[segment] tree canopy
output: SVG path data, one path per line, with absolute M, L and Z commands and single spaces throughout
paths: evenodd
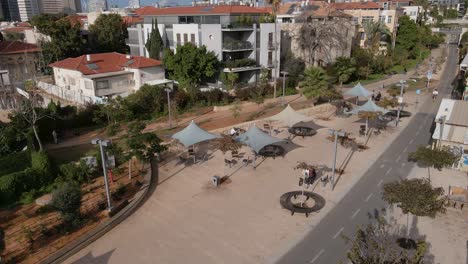
M 198 87 L 198 85 L 214 77 L 217 73 L 220 65 L 217 57 L 213 51 L 207 51 L 206 46 L 197 47 L 191 43 L 186 43 L 177 47 L 175 55 L 170 49 L 165 49 L 163 61 L 170 79 L 176 80 L 182 88 L 186 88 L 193 89 Z
M 439 213 L 445 213 L 446 210 L 445 205 L 445 200 L 442 196 L 444 192 L 443 188 L 439 187 L 437 188 L 433 188 L 427 179 L 404 179 L 404 180 L 392 182 L 385 184 L 383 188 L 383 199 L 390 204 L 395 204 L 406 214 L 410 213 L 417 216 L 427 216 L 434 218 Z
M 157 22 L 157 19 L 153 19 L 152 24 L 152 30 L 148 37 L 147 41 L 145 45 L 145 46 L 148 51 L 150 59 L 151 58 L 158 60 L 160 60 L 161 56 L 161 52 L 163 51 L 163 41 L 160 34 Z
M 96 20 L 94 24 L 89 27 L 90 32 L 93 45 L 93 49 L 98 52 L 113 52 L 126 53 L 127 49 L 126 45 L 125 40 L 128 36 L 127 28 L 123 21 L 121 16 L 117 14 L 101 14 Z
M 328 81 L 329 77 L 323 69 L 318 67 L 310 67 L 305 70 L 304 75 L 304 79 L 299 84 L 300 89 L 301 89 L 303 94 L 308 98 L 317 98 L 324 95 L 329 89 L 329 85 Z
M 129 150 L 130 150 L 128 159 L 135 155 L 139 159 L 145 161 L 150 161 L 154 158 L 154 154 L 158 154 L 167 149 L 166 145 L 161 145 L 162 141 L 155 133 L 147 132 L 143 132 L 145 125 L 142 121 L 137 121 L 130 124 L 128 128 L 128 134 L 126 138 L 126 144 Z
M 432 149 L 425 146 L 419 146 L 417 150 L 409 154 L 409 158 L 417 161 L 421 165 L 425 167 L 432 167 L 439 170 L 443 168 L 451 166 L 460 159 L 452 153 L 449 148 L 445 146 L 441 148 Z
M 356 71 L 356 63 L 354 59 L 355 58 L 345 57 L 338 57 L 335 62 L 334 66 L 333 67 L 338 79 L 338 81 L 341 85 L 345 82 L 346 82 L 353 76 Z

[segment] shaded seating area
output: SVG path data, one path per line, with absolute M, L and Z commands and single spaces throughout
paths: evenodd
M 358 115 L 361 113 L 374 113 L 378 115 L 384 115 L 389 112 L 389 111 L 377 105 L 370 99 L 363 105 L 355 108 L 350 112 L 350 113 Z M 361 128 L 359 132 L 361 135 L 367 135 L 369 126 L 369 118 L 366 118 L 366 124 L 365 126 L 361 126 Z
M 196 161 L 196 155 L 195 148 L 196 144 L 207 141 L 215 139 L 220 138 L 220 136 L 206 131 L 202 129 L 192 120 L 188 126 L 182 130 L 172 135 L 171 138 L 178 140 L 186 149 L 187 147 L 187 152 L 188 158 L 193 158 L 194 164 Z M 183 162 L 187 158 L 182 155 L 180 158 Z
M 242 144 L 249 146 L 256 155 L 260 155 L 266 157 L 274 157 L 284 155 L 285 152 L 283 147 L 277 145 L 281 143 L 286 141 L 285 140 L 271 136 L 264 132 L 254 125 L 248 130 L 243 134 L 235 138 L 236 141 Z
M 372 94 L 373 93 L 369 91 L 363 86 L 359 83 L 352 88 L 344 93 L 344 95 L 354 97 L 356 97 L 356 103 L 357 105 L 359 101 L 359 97 L 369 98 Z
M 308 121 L 306 122 L 302 121 L 295 124 L 291 127 L 288 129 L 289 133 L 295 136 L 300 136 L 304 138 L 306 136 L 312 136 L 316 134 L 318 129 L 324 128 L 325 127 L 319 125 L 312 121 Z
M 288 127 L 292 127 L 296 124 L 300 122 L 311 120 L 312 120 L 312 117 L 299 113 L 296 111 L 288 104 L 288 106 L 279 113 L 269 118 L 268 119 L 268 120 L 273 121 L 278 121 L 284 124 Z

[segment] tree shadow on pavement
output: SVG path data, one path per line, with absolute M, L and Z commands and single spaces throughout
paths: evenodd
M 114 249 L 111 250 L 101 255 L 97 256 L 92 256 L 94 255 L 90 252 L 89 252 L 84 256 L 77 260 L 71 263 L 74 264 L 104 264 L 109 263 L 110 258 L 113 253 L 116 250 Z

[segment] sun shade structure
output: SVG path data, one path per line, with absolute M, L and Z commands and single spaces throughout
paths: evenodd
M 288 106 L 283 110 L 279 113 L 267 119 L 270 120 L 275 121 L 279 121 L 285 124 L 289 127 L 291 127 L 297 123 L 311 120 L 312 118 L 303 114 L 299 113 L 296 111 L 288 104 Z
M 350 111 L 350 113 L 355 114 L 359 114 L 359 112 L 380 112 L 383 114 L 385 114 L 389 112 L 389 111 L 377 105 L 370 99 L 364 104 L 365 105 L 359 106 Z
M 359 83 L 356 85 L 351 89 L 345 92 L 344 94 L 350 96 L 361 97 L 365 97 L 367 98 L 372 95 L 372 92 L 369 91 L 365 88 Z
M 190 124 L 187 127 L 171 136 L 171 138 L 176 139 L 180 142 L 186 147 L 188 147 L 198 143 L 206 141 L 215 139 L 220 137 L 219 135 L 208 132 L 202 129 L 192 120 Z
M 258 154 L 261 149 L 266 146 L 285 141 L 285 140 L 270 136 L 262 131 L 257 127 L 256 126 L 252 126 L 245 133 L 235 138 L 235 140 L 250 147 L 254 152 Z

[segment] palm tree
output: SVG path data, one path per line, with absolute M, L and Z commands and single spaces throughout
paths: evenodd
M 374 55 L 379 51 L 380 43 L 384 38 L 387 42 L 391 40 L 391 34 L 388 28 L 382 23 L 377 21 L 378 22 L 372 22 L 368 21 L 363 24 L 364 30 L 366 35 L 366 39 L 365 43 L 372 53 L 372 55 Z
M 266 3 L 271 5 L 272 7 L 272 11 L 274 18 L 274 59 L 274 72 L 273 76 L 274 84 L 274 98 L 276 98 L 277 82 L 277 76 L 276 72 L 278 71 L 277 54 L 277 42 L 278 44 L 277 37 L 277 20 L 276 16 L 282 1 L 283 0 L 265 0 Z
M 351 77 L 356 71 L 356 63 L 354 59 L 355 58 L 342 57 L 338 57 L 334 65 L 335 70 L 340 86 L 342 86 L 344 82 L 348 81 Z
M 311 66 L 305 70 L 304 75 L 304 80 L 299 83 L 299 87 L 302 91 L 303 95 L 307 98 L 317 98 L 323 95 L 328 91 L 329 85 L 328 81 L 329 77 L 323 69 L 319 67 L 315 67 Z

